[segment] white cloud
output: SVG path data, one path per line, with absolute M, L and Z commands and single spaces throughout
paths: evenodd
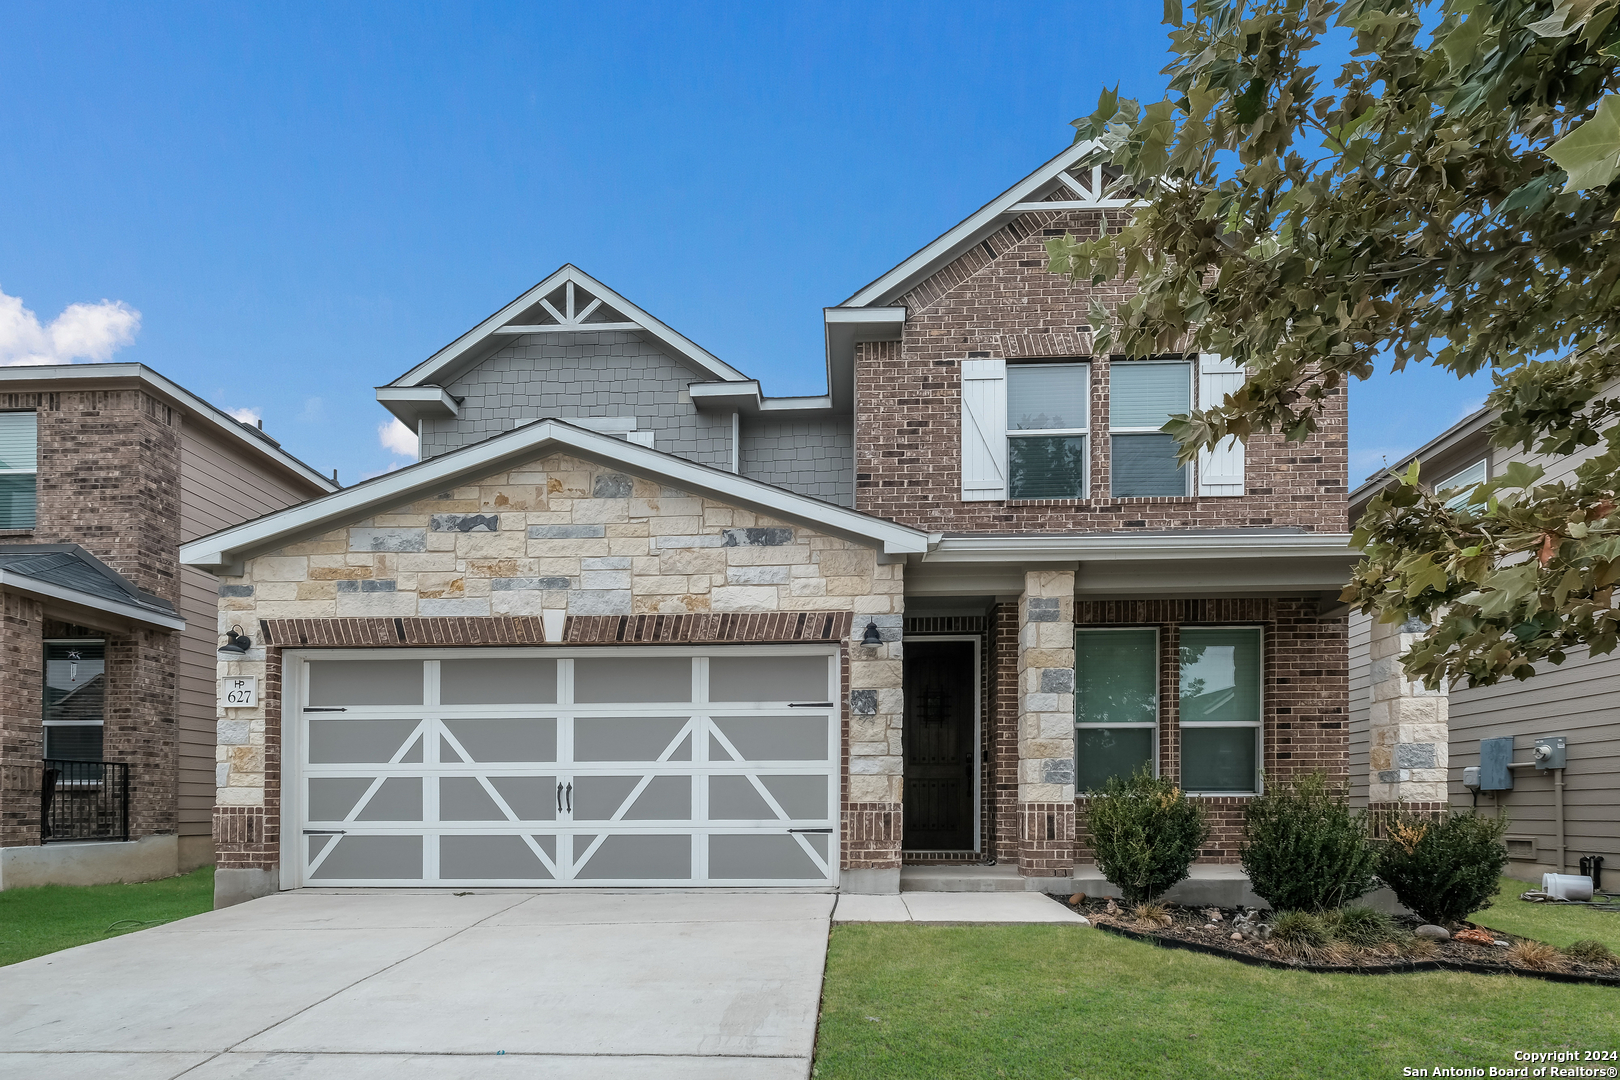
M 321 420 L 324 414 L 324 403 L 322 397 L 317 396 L 306 399 L 304 406 L 298 417 L 301 422 L 315 422 Z
M 120 348 L 132 343 L 140 328 L 141 313 L 122 301 L 103 300 L 95 304 L 75 303 L 68 306 L 48 325 L 42 325 L 33 311 L 25 307 L 21 298 L 10 296 L 0 290 L 0 366 L 60 364 L 82 360 L 105 362 Z
M 224 411 L 238 421 L 251 426 L 258 426 L 262 420 L 262 409 L 258 407 L 245 407 L 234 409 L 225 409 Z
M 381 445 L 397 456 L 416 458 L 419 451 L 417 434 L 397 418 L 379 426 L 378 433 Z

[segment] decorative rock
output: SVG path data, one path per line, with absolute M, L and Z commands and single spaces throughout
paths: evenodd
M 1230 935 L 1230 940 L 1237 942 L 1241 942 L 1243 939 L 1243 934 L 1239 932 L 1235 932 Z
M 1209 932 L 1214 932 L 1218 930 L 1218 927 L 1212 922 L 1206 924 L 1203 928 L 1204 931 Z
M 1417 927 L 1413 932 L 1415 937 L 1441 942 L 1450 940 L 1451 933 L 1443 927 L 1431 924 L 1425 924 Z
M 1498 947 L 1508 948 L 1511 947 L 1510 942 L 1504 940 L 1496 939 L 1493 944 Z
M 1085 900 L 1086 897 L 1084 893 L 1078 892 L 1070 896 L 1068 902 L 1072 905 L 1077 905 Z

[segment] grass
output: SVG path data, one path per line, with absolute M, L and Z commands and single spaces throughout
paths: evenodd
M 1620 992 L 1608 987 L 1559 984 L 1517 977 L 1434 973 L 1389 976 L 1318 975 L 1252 967 L 1227 960 L 1135 942 L 1085 928 L 1060 926 L 932 927 L 913 924 L 842 925 L 832 930 L 813 1076 L 818 1080 L 938 1080 L 987 1077 L 1036 1078 L 1333 1077 L 1337 1080 L 1399 1076 L 1403 1067 L 1513 1065 L 1514 1050 L 1586 1049 L 1595 1032 L 1611 1030 Z
M 1606 912 L 1576 905 L 1536 904 L 1519 901 L 1518 895 L 1537 886 L 1504 877 L 1492 906 L 1470 915 L 1469 920 L 1483 926 L 1518 936 L 1536 939 L 1561 948 L 1579 940 L 1598 940 L 1620 954 L 1620 912 Z
M 213 909 L 213 867 L 203 867 L 189 874 L 152 882 L 93 886 L 48 886 L 0 891 L 0 967 L 64 949 L 181 919 Z

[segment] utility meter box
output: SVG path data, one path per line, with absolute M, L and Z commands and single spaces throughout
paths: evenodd
M 1479 790 L 1480 786 L 1480 768 L 1477 766 L 1464 767 L 1462 782 L 1465 788 L 1475 791 Z
M 1513 740 L 1510 736 L 1501 738 L 1481 739 L 1480 744 L 1480 789 L 1486 791 L 1510 791 L 1513 786 L 1511 771 L 1508 767 L 1511 761 Z
M 1566 764 L 1566 738 L 1562 736 L 1545 736 L 1536 738 L 1531 759 L 1539 770 L 1564 769 Z

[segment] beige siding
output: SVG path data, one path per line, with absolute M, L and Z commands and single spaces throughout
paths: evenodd
M 180 608 L 187 625 L 181 636 L 177 693 L 177 719 L 179 750 L 179 835 L 209 837 L 215 794 L 216 732 L 216 659 L 218 614 L 217 579 L 210 573 L 182 566 Z M 181 453 L 181 538 L 183 542 L 306 500 L 322 493 L 307 481 L 215 437 L 199 423 L 184 426 Z M 256 626 L 243 629 L 256 637 Z
M 1349 671 L 1349 759 L 1350 793 L 1352 805 L 1366 807 L 1369 778 L 1370 637 L 1371 616 L 1352 612 L 1348 618 Z
M 1452 691 L 1450 708 L 1453 805 L 1468 805 L 1473 796 L 1461 786 L 1462 768 L 1478 764 L 1480 739 L 1513 736 L 1515 761 L 1530 761 L 1535 736 L 1565 735 L 1569 743 L 1565 785 L 1566 868 L 1573 873 L 1581 854 L 1602 854 L 1610 865 L 1620 864 L 1620 655 L 1592 658 L 1583 654 L 1571 657 L 1561 666 L 1542 665 L 1533 679 L 1490 687 Z M 1555 867 L 1557 856 L 1553 775 L 1532 769 L 1516 769 L 1513 790 L 1497 798 L 1482 794 L 1478 803 L 1487 813 L 1504 812 L 1513 821 L 1509 835 L 1537 837 L 1537 867 L 1522 862 L 1509 868 L 1517 875 Z

